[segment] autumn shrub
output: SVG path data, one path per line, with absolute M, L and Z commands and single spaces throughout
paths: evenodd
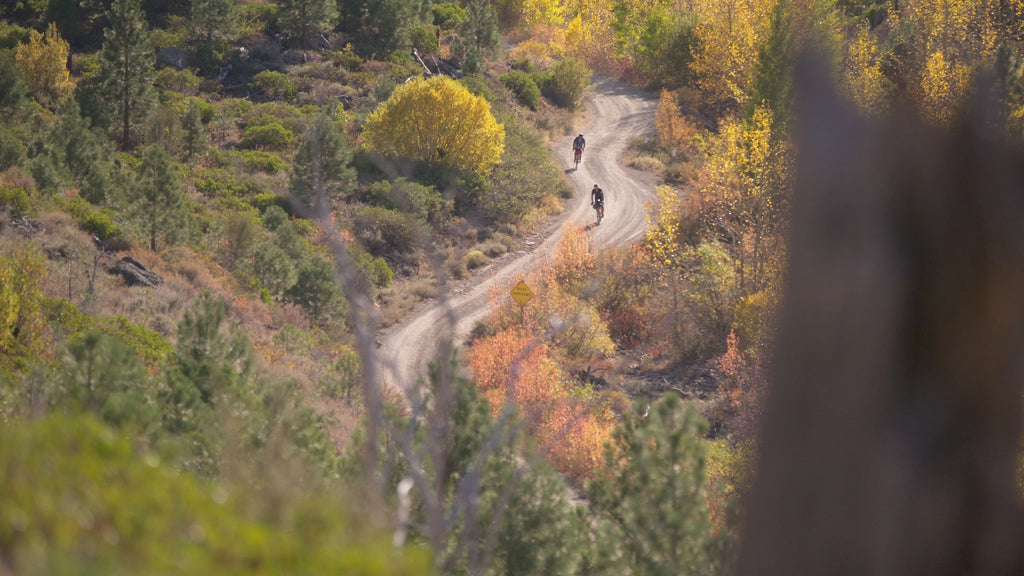
M 489 104 L 485 99 L 475 96 L 460 83 L 446 76 L 436 76 L 425 80 L 416 78 L 397 87 L 389 99 L 374 110 L 367 119 L 363 131 L 364 144 L 367 148 L 389 156 L 422 161 L 430 164 L 445 165 L 469 172 L 485 174 L 500 160 L 505 147 L 504 128 L 492 115 Z M 409 133 L 415 133 L 418 137 L 410 138 Z
M 501 83 L 514 94 L 517 100 L 523 105 L 535 111 L 538 108 L 540 99 L 540 90 L 537 86 L 533 78 L 526 72 L 519 70 L 513 70 L 500 76 Z
M 495 415 L 499 414 L 509 403 L 530 430 L 535 430 L 543 423 L 545 415 L 555 407 L 563 393 L 562 381 L 564 377 L 556 362 L 550 357 L 548 346 L 515 327 L 499 331 L 492 337 L 478 339 L 469 353 L 468 362 L 480 390 L 488 400 Z
M 548 417 L 538 434 L 542 450 L 553 465 L 563 474 L 579 487 L 596 472 L 601 465 L 604 447 L 609 440 L 614 421 L 596 416 L 584 405 L 567 401 L 563 401 Z
M 469 250 L 464 257 L 467 268 L 471 270 L 485 266 L 490 262 L 490 258 L 482 252 L 478 250 Z
M 286 74 L 268 69 L 257 74 L 252 78 L 251 83 L 252 87 L 266 98 L 274 100 L 282 99 L 287 100 L 291 100 L 297 95 L 298 89 L 294 82 Z
M 507 253 L 508 249 L 506 245 L 500 241 L 495 239 L 491 239 L 475 246 L 473 251 L 478 251 L 491 258 L 497 257 Z

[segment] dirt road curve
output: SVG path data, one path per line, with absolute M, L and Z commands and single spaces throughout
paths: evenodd
M 652 133 L 655 102 L 648 95 L 614 81 L 603 79 L 597 81 L 585 100 L 589 122 L 581 131 L 587 140 L 587 147 L 578 171 L 573 169 L 571 147 L 573 135 L 553 144 L 553 154 L 577 192 L 550 235 L 514 257 L 501 259 L 475 276 L 471 288 L 461 293 L 447 295 L 446 301 L 422 309 L 392 329 L 385 338 L 381 350 L 382 373 L 389 384 L 406 391 L 426 374 L 425 366 L 435 355 L 437 345 L 447 334 L 460 344 L 476 322 L 487 314 L 489 302 L 488 289 L 497 282 L 500 287 L 521 278 L 532 269 L 543 256 L 550 253 L 559 240 L 567 223 L 594 224 L 594 211 L 589 205 L 589 193 L 595 182 L 605 191 L 606 209 L 602 224 L 589 230 L 597 246 L 624 245 L 640 239 L 646 227 L 645 215 L 648 202 L 655 197 L 653 178 L 648 174 L 622 166 L 619 160 L 630 141 L 636 137 Z M 454 330 L 446 324 L 446 312 L 449 308 L 453 313 Z

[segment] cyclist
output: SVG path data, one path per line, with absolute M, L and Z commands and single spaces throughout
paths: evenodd
M 604 214 L 604 192 L 596 183 L 591 192 L 591 205 L 596 210 L 597 216 L 597 223 L 600 224 Z
M 573 141 L 572 146 L 574 153 L 574 161 L 577 165 L 581 160 L 582 153 L 585 148 L 586 144 L 585 140 L 581 132 Z

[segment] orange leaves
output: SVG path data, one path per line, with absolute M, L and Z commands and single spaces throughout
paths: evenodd
M 469 352 L 469 364 L 479 387 L 487 398 L 496 414 L 503 410 L 507 404 L 513 404 L 529 427 L 535 427 L 544 414 L 554 406 L 557 399 L 563 394 L 561 388 L 562 372 L 549 356 L 547 346 L 529 337 L 520 329 L 513 327 L 498 332 L 495 336 L 479 340 Z
M 601 286 L 616 284 L 601 281 L 601 260 L 582 227 L 568 229 L 549 262 L 525 281 L 536 296 L 523 308 L 514 303 L 508 293 L 512 284 L 493 290 L 494 311 L 487 321 L 494 335 L 477 339 L 469 353 L 469 365 L 477 383 L 497 414 L 511 403 L 527 426 L 528 432 L 562 473 L 580 483 L 600 465 L 603 446 L 609 437 L 615 407 L 585 386 L 572 382 L 566 366 L 590 366 L 615 352 L 607 325 L 598 312 L 598 291 Z

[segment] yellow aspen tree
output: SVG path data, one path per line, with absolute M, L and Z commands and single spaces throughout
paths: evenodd
M 611 26 L 612 18 L 612 3 L 607 0 L 595 0 L 591 2 L 584 2 L 580 0 L 570 0 L 566 5 L 566 13 L 570 20 L 565 36 L 566 54 L 585 60 L 592 68 L 608 73 L 615 69 L 614 45 L 614 33 Z
M 428 79 L 416 78 L 396 88 L 391 97 L 371 113 L 364 126 L 363 139 L 368 149 L 382 154 L 453 166 L 463 170 L 484 174 L 500 161 L 504 148 L 505 127 L 496 121 L 490 110 L 490 105 L 483 97 L 475 96 L 459 82 L 447 77 L 435 77 Z
M 758 56 L 758 49 L 766 37 L 772 12 L 777 0 L 694 0 L 693 5 L 699 19 L 697 30 L 699 50 L 692 66 L 699 85 L 708 98 L 714 101 L 734 99 L 741 105 L 745 104 L 748 79 Z
M 881 68 L 880 53 L 877 42 L 866 23 L 859 28 L 849 44 L 846 58 L 844 78 L 844 87 L 847 94 L 856 105 L 863 111 L 870 114 L 879 113 L 887 109 L 886 79 Z
M 704 228 L 729 247 L 730 255 L 738 264 L 739 285 L 742 296 L 761 291 L 774 280 L 782 247 L 780 234 L 790 178 L 791 155 L 787 141 L 772 137 L 772 114 L 766 107 L 758 106 L 749 122 L 733 121 L 726 123 L 712 143 L 705 169 L 705 181 L 699 191 L 701 206 L 701 220 Z
M 15 60 L 33 95 L 42 105 L 52 108 L 62 99 L 72 94 L 75 85 L 67 68 L 67 63 L 70 52 L 69 43 L 62 39 L 54 23 L 51 23 L 44 35 L 36 31 L 31 31 L 28 43 L 19 45 L 15 55 Z

